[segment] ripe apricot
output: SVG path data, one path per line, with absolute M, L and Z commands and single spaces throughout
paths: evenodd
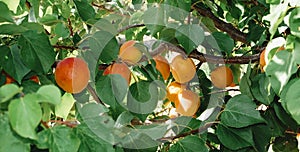
M 179 101 L 178 100 L 178 96 L 179 92 L 185 89 L 186 89 L 186 85 L 183 85 L 174 81 L 172 82 L 167 86 L 166 90 L 167 94 L 166 96 L 168 99 L 169 100 L 173 102 Z
M 177 55 L 172 61 L 170 65 L 171 65 L 171 71 L 173 76 L 175 80 L 176 81 L 180 83 L 185 83 L 191 80 L 192 80 L 196 73 L 196 68 L 194 62 L 189 58 L 185 58 L 181 55 Z
M 183 90 L 179 92 L 178 97 L 178 101 L 176 102 L 175 103 L 176 112 L 184 116 L 193 116 L 197 111 L 200 105 L 200 99 L 199 95 L 194 92 L 190 90 Z
M 260 59 L 259 62 L 261 71 L 264 72 L 264 69 L 263 69 L 266 64 L 265 59 L 265 50 L 266 52 L 265 48 L 261 53 L 260 55 Z
M 131 72 L 127 65 L 124 63 L 114 63 L 110 65 L 104 70 L 103 75 L 114 74 L 118 74 L 122 76 L 127 82 L 129 84 L 130 84 L 131 76 Z
M 167 80 L 169 78 L 170 74 L 170 66 L 167 60 L 168 59 L 166 59 L 162 56 L 160 55 L 158 55 L 154 57 L 153 58 L 156 64 L 156 69 L 161 73 L 164 80 Z
M 87 63 L 83 60 L 79 58 L 74 57 L 70 57 L 63 60 L 58 63 L 55 70 L 55 79 L 58 85 L 59 86 L 65 91 L 71 93 L 78 93 L 82 91 L 88 84 L 88 83 L 90 76 L 90 71 L 89 71 Z
M 35 81 L 33 82 L 39 83 L 40 82 L 38 76 L 34 75 L 35 76 L 30 77 L 30 80 Z
M 119 52 L 119 56 L 123 61 L 128 63 L 131 64 L 136 64 L 142 57 L 142 52 L 135 46 L 136 42 L 132 40 L 128 41 L 121 45 Z
M 222 66 L 218 67 L 211 72 L 211 80 L 214 86 L 218 88 L 222 88 L 220 89 L 230 86 L 233 82 L 233 77 L 232 70 L 229 68 L 225 66 Z

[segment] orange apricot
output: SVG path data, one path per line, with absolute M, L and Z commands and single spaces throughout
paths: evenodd
M 64 91 L 71 93 L 79 93 L 84 89 L 85 89 L 88 84 L 88 82 L 90 78 L 90 72 L 87 63 L 83 60 L 79 58 L 74 57 L 70 57 L 63 60 L 58 63 L 55 70 L 55 78 L 56 82 L 60 88 L 61 87 Z
M 181 55 L 177 55 L 172 61 L 170 65 L 171 65 L 171 72 L 176 82 L 177 81 L 179 83 L 185 83 L 191 80 L 192 80 L 196 73 L 196 68 L 194 62 L 189 58 L 185 58 Z
M 114 63 L 110 65 L 104 70 L 103 75 L 114 74 L 118 74 L 122 76 L 127 82 L 129 84 L 130 84 L 131 76 L 131 72 L 127 65 L 124 63 Z
M 136 64 L 142 57 L 142 52 L 135 46 L 136 42 L 132 40 L 128 41 L 121 45 L 119 52 L 119 56 L 123 61 L 128 63 L 131 64 Z
M 158 55 L 154 57 L 153 58 L 156 64 L 156 68 L 161 74 L 164 80 L 167 80 L 169 78 L 170 74 L 170 66 L 167 60 L 168 59 L 166 59 L 162 56 L 160 55 Z
M 229 67 L 223 66 L 219 66 L 221 67 L 218 67 L 211 72 L 211 80 L 214 86 L 218 88 L 222 88 L 220 89 L 230 86 L 233 82 L 233 76 L 232 71 Z
M 30 77 L 30 80 L 35 81 L 33 82 L 39 83 L 40 82 L 38 76 L 34 75 L 35 76 Z
M 197 111 L 200 106 L 200 99 L 199 95 L 194 92 L 190 90 L 183 90 L 179 92 L 178 97 L 178 101 L 176 102 L 175 103 L 176 112 L 184 116 L 193 116 Z
M 261 71 L 264 72 L 264 69 L 263 69 L 266 64 L 265 59 L 265 52 L 266 50 L 265 49 L 261 52 L 260 57 L 259 63 Z

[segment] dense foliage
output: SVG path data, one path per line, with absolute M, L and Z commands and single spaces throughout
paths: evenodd
M 192 152 L 223 151 L 280 151 L 298 151 L 297 137 L 300 123 L 300 83 L 298 66 L 300 62 L 300 2 L 296 0 L 150 0 L 113 0 L 109 1 L 99 0 L 0 0 L 0 152 L 15 151 L 57 151 L 61 152 L 90 151 L 177 151 Z M 169 103 L 165 89 L 174 80 L 172 73 L 166 81 L 155 66 L 155 62 L 152 57 L 158 54 L 169 58 L 178 53 L 193 59 L 196 70 L 194 78 L 185 85 L 200 96 L 200 106 L 194 116 L 171 116 L 172 109 L 177 103 Z M 55 67 L 60 60 L 75 56 L 81 58 L 88 64 L 90 72 L 90 80 L 86 89 L 76 94 L 67 93 L 57 85 L 54 77 Z M 104 70 L 113 63 L 120 62 L 119 53 L 120 45 L 129 40 L 134 40 L 138 43 L 134 46 L 144 54 L 139 62 L 127 64 L 132 74 L 130 84 L 119 75 L 110 74 L 103 75 Z M 211 83 L 210 72 L 224 64 L 233 71 L 233 87 L 217 88 Z

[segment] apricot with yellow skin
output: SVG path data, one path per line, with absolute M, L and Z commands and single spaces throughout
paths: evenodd
M 167 80 L 169 78 L 170 74 L 170 66 L 167 60 L 168 59 L 166 59 L 162 56 L 160 55 L 158 55 L 154 57 L 153 58 L 156 64 L 156 68 L 161 74 L 164 80 Z
M 185 58 L 181 55 L 177 55 L 172 61 L 170 65 L 171 65 L 171 72 L 176 82 L 177 81 L 179 83 L 186 83 L 193 79 L 196 73 L 196 68 L 194 62 L 189 58 Z
M 233 83 L 233 76 L 232 71 L 229 67 L 225 66 L 221 66 L 219 67 L 218 67 L 211 72 L 211 80 L 214 86 L 218 88 L 222 89 L 229 86 Z
M 88 84 L 90 77 L 90 72 L 87 63 L 83 60 L 79 58 L 74 57 L 70 57 L 63 60 L 58 63 L 55 70 L 55 78 L 56 82 L 60 88 L 61 87 L 64 91 L 71 93 L 79 93 L 84 89 L 85 89 Z
M 131 72 L 127 65 L 124 63 L 114 63 L 110 65 L 104 70 L 103 75 L 114 74 L 118 74 L 122 76 L 126 81 L 129 85 L 130 84 L 131 78 Z
M 194 116 L 194 115 L 197 111 L 200 106 L 200 99 L 199 95 L 194 92 L 190 90 L 183 90 L 179 92 L 178 97 L 178 101 L 175 102 L 176 113 L 177 112 L 184 116 Z
M 135 46 L 136 42 L 132 40 L 131 40 L 129 41 L 128 41 L 121 45 L 119 52 L 119 56 L 121 59 L 123 61 L 130 64 L 135 64 L 139 62 L 142 57 L 142 52 Z

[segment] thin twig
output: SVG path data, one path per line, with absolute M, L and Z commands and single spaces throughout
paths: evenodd
M 87 89 L 93 98 L 96 102 L 101 104 L 105 106 L 106 106 L 100 99 L 97 94 L 94 88 L 89 84 L 87 85 Z
M 57 45 L 53 45 L 54 48 L 60 49 L 64 49 L 75 50 L 79 48 L 75 46 L 71 46 Z
M 129 29 L 133 28 L 142 27 L 146 25 L 144 24 L 132 24 L 134 25 L 129 25 L 122 28 L 118 30 L 118 33 L 121 33 Z
M 71 21 L 69 17 L 68 19 L 68 27 L 70 32 L 70 36 L 73 36 L 74 34 Z
M 241 91 L 238 89 L 223 89 L 225 90 L 220 90 L 208 93 L 209 94 L 214 94 L 227 92 L 232 91 Z
M 209 128 L 214 124 L 219 122 L 209 122 L 197 129 L 192 130 L 188 132 L 180 134 L 175 136 L 165 137 L 159 139 L 157 140 L 162 142 L 165 141 L 171 141 L 178 138 L 185 137 L 189 135 L 200 133 L 207 130 Z

